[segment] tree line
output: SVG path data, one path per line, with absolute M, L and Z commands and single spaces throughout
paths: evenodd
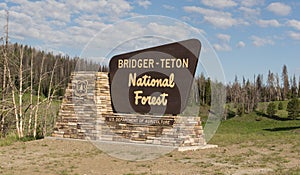
M 231 104 L 232 108 L 238 109 L 236 113 L 240 115 L 246 113 L 250 113 L 256 110 L 259 103 L 264 102 L 282 101 L 294 99 L 294 101 L 300 98 L 300 77 L 298 77 L 298 82 L 296 75 L 290 77 L 288 73 L 288 69 L 286 65 L 283 65 L 281 74 L 274 73 L 269 70 L 266 80 L 262 74 L 253 77 L 253 80 L 247 79 L 243 77 L 241 81 L 235 75 L 235 81 L 231 82 L 226 85 L 211 81 L 210 78 L 205 78 L 204 74 L 202 74 L 196 79 L 199 91 L 199 97 L 201 105 L 211 105 L 211 88 L 212 84 L 222 86 L 226 89 L 226 103 Z M 229 110 L 224 110 L 227 112 Z

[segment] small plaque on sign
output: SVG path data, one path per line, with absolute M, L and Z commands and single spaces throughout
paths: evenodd
M 74 90 L 74 95 L 80 97 L 84 96 L 88 93 L 87 92 L 88 81 L 82 81 L 78 80 L 76 84 L 73 85 L 74 87 L 73 86 Z
M 112 102 L 114 110 L 119 113 L 130 113 L 153 114 L 180 114 L 185 108 L 187 103 L 194 77 L 201 48 L 200 40 L 194 39 L 182 41 L 173 43 L 122 54 L 114 56 L 109 63 L 110 73 L 110 86 Z

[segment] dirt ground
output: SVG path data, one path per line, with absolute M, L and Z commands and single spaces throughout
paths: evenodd
M 300 146 L 289 144 L 263 144 L 243 143 L 241 144 L 202 150 L 181 152 L 175 151 L 171 152 L 153 160 L 145 161 L 127 161 L 112 157 L 98 149 L 92 143 L 87 141 L 60 140 L 45 138 L 47 139 L 27 142 L 17 142 L 12 145 L 0 147 L 0 174 L 8 175 L 9 174 L 16 175 L 20 174 L 24 175 L 28 174 L 32 175 L 36 174 L 53 175 L 100 175 L 105 174 L 109 175 L 114 174 L 128 175 L 139 174 L 185 174 L 189 175 L 196 174 L 233 174 L 237 175 L 244 174 L 300 174 Z

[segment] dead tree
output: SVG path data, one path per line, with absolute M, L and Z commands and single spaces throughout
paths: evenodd
M 44 55 L 43 54 L 40 70 L 39 82 L 38 87 L 37 98 L 37 102 L 35 108 L 34 122 L 33 137 L 36 137 L 37 135 L 37 126 L 38 114 L 40 102 L 40 96 L 41 86 L 43 71 L 44 61 L 46 56 Z

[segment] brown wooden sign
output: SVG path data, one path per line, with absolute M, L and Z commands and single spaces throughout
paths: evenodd
M 179 114 L 185 109 L 193 82 L 196 69 L 201 48 L 200 40 L 193 39 L 182 41 L 168 44 L 127 53 L 114 56 L 110 61 L 109 65 L 110 71 L 110 83 L 111 97 L 114 110 L 119 113 L 130 113 L 153 114 Z

